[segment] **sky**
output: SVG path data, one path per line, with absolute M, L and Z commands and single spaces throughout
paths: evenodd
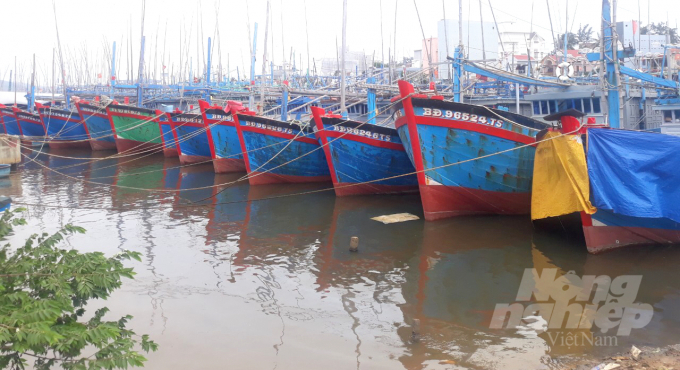
M 118 79 L 126 79 L 132 63 L 134 75 L 138 70 L 142 29 L 142 11 L 145 4 L 143 33 L 146 38 L 145 56 L 147 70 L 160 75 L 163 64 L 170 71 L 178 72 L 181 65 L 203 68 L 208 36 L 215 42 L 213 68 L 221 62 L 223 70 L 229 69 L 232 76 L 250 69 L 250 36 L 258 22 L 256 74 L 262 72 L 267 0 L 118 0 L 113 2 L 94 0 L 54 0 L 60 40 L 66 63 L 76 64 L 84 68 L 86 58 L 89 70 L 86 74 L 94 81 L 101 72 L 104 84 L 108 80 L 111 44 L 116 40 L 117 50 Z M 422 38 L 437 37 L 437 21 L 444 18 L 458 19 L 459 0 L 348 0 L 347 25 L 347 45 L 350 50 L 364 52 L 380 60 L 396 45 L 396 57 L 412 56 L 414 50 L 420 49 Z M 270 26 L 267 44 L 267 59 L 277 64 L 294 53 L 297 66 L 308 67 L 308 46 L 311 60 L 316 59 L 318 68 L 320 57 L 336 57 L 336 42 L 341 45 L 342 25 L 342 0 L 271 0 Z M 34 53 L 38 82 L 51 81 L 53 49 L 58 48 L 52 0 L 11 1 L 3 0 L 3 20 L 0 25 L 3 42 L 0 58 L 0 80 L 7 81 L 16 57 L 20 81 L 28 80 Z M 503 31 L 536 31 L 547 40 L 551 39 L 550 19 L 546 1 L 518 0 L 462 0 L 463 20 L 479 21 L 481 15 L 485 21 L 492 21 L 494 15 Z M 570 31 L 575 32 L 581 24 L 591 24 L 596 34 L 599 30 L 601 2 L 582 0 L 548 0 L 555 34 L 564 32 L 568 13 Z M 677 2 L 656 0 L 619 0 L 617 19 L 659 22 L 669 21 L 673 28 L 677 25 L 680 6 Z

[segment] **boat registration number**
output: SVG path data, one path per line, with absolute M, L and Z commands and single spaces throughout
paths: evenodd
M 253 127 L 272 131 L 290 134 L 294 134 L 293 130 L 289 128 L 285 128 L 274 126 L 271 125 L 246 121 L 245 126 Z
M 333 130 L 336 131 L 366 137 L 380 140 L 390 142 L 391 140 L 390 135 L 380 134 L 371 132 L 367 130 L 363 130 L 351 128 L 347 128 L 342 126 L 333 126 Z
M 464 113 L 456 111 L 435 109 L 431 108 L 423 108 L 423 116 L 427 116 L 431 117 L 453 119 L 461 121 L 471 122 L 476 123 L 483 124 L 500 128 L 502 127 L 504 122 L 501 120 L 486 117 L 468 113 Z

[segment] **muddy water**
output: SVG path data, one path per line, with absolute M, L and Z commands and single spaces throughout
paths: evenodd
M 680 282 L 677 265 L 680 260 L 680 248 L 642 248 L 596 256 L 588 255 L 581 239 L 537 231 L 525 217 L 485 217 L 452 219 L 435 222 L 411 221 L 387 226 L 369 219 L 379 215 L 407 212 L 422 216 L 418 195 L 336 198 L 331 191 L 292 196 L 285 195 L 323 189 L 329 185 L 283 185 L 250 187 L 237 179 L 242 175 L 215 175 L 210 165 L 179 168 L 178 160 L 154 156 L 144 158 L 102 159 L 110 153 L 94 153 L 100 158 L 75 160 L 43 154 L 0 181 L 0 193 L 30 206 L 26 215 L 31 227 L 22 229 L 10 239 L 17 242 L 38 229 L 52 231 L 69 222 L 85 227 L 88 234 L 69 237 L 67 242 L 76 249 L 112 254 L 125 249 L 142 252 L 143 262 L 134 264 L 137 279 L 129 281 L 106 302 L 94 302 L 92 307 L 109 306 L 111 319 L 127 313 L 134 315 L 131 325 L 138 333 L 148 333 L 160 344 L 160 351 L 148 355 L 147 369 L 350 369 L 516 369 L 557 368 L 566 359 L 583 356 L 599 356 L 628 349 L 631 344 L 659 346 L 680 342 Z M 558 274 L 593 275 L 642 275 L 642 283 L 635 301 L 652 305 L 655 312 L 649 325 L 618 338 L 614 346 L 569 345 L 527 328 L 489 329 L 492 313 L 498 303 L 514 303 L 526 268 L 557 268 Z M 421 340 L 413 342 L 411 324 L 415 318 L 421 321 Z M 562 335 L 601 334 L 594 326 L 591 330 L 561 330 Z M 352 235 L 360 238 L 360 253 L 350 253 L 347 249 Z M 53 152 L 49 154 L 88 157 L 92 152 Z M 559 289 L 535 284 L 537 290 Z

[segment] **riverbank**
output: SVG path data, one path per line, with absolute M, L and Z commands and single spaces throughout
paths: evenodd
M 565 365 L 562 369 L 567 370 L 615 370 L 649 369 L 658 370 L 665 370 L 680 369 L 680 344 L 661 347 L 649 347 L 632 348 L 627 352 L 621 353 L 611 356 L 589 359 L 580 359 Z M 635 348 L 640 351 L 638 354 Z

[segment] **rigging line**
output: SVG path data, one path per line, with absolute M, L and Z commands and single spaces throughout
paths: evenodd
M 175 189 L 171 190 L 167 189 L 149 189 L 125 186 L 109 184 L 104 184 L 74 177 L 52 169 L 36 161 L 33 162 L 50 171 L 58 174 L 70 179 L 86 183 L 92 183 L 98 185 L 103 185 L 113 187 L 152 192 L 161 192 L 159 193 L 176 192 L 180 190 Z M 280 165 L 262 172 L 252 175 L 248 174 L 248 179 L 262 175 L 300 159 L 319 149 L 325 147 L 325 145 L 321 145 L 311 151 Z M 221 184 L 195 188 L 190 189 L 192 190 L 199 190 L 213 188 L 233 184 L 240 180 Z M 389 108 L 394 105 L 411 96 L 409 95 L 389 104 L 386 108 Z M 350 133 L 343 133 L 342 135 L 330 142 L 332 142 L 343 137 Z M 371 124 L 367 122 L 362 122 L 357 128 L 361 127 L 365 124 Z M 335 126 L 350 120 L 346 120 L 338 123 Z M 25 154 L 21 153 L 21 155 L 26 156 Z M 368 113 L 362 115 L 367 115 Z
M 348 184 L 334 187 L 282 195 L 266 197 L 255 199 L 236 201 L 220 202 L 208 204 L 185 204 L 171 205 L 172 208 L 213 207 L 219 205 L 244 203 L 268 200 L 288 197 L 305 195 L 338 189 L 346 188 L 399 178 L 416 174 L 423 173 L 457 165 L 502 154 L 527 147 L 536 145 L 568 135 L 576 134 L 584 125 L 583 122 L 579 127 L 573 131 L 548 138 L 536 141 L 530 144 L 525 144 L 512 148 L 461 161 L 438 166 L 428 169 L 418 170 L 408 173 L 357 183 Z M 125 208 L 121 207 L 77 207 L 53 205 L 43 203 L 39 204 L 24 202 L 13 202 L 14 204 L 21 205 L 51 208 L 79 209 L 100 210 L 124 210 L 128 211 L 138 209 L 142 210 L 149 209 L 162 209 L 162 207 L 141 207 L 135 208 L 129 207 Z

